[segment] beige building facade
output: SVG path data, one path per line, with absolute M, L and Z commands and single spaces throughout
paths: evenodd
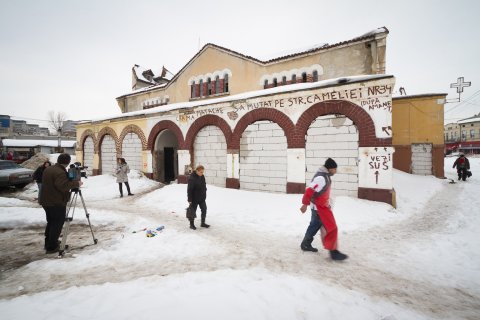
M 82 123 L 77 126 L 78 147 L 76 156 L 85 163 L 92 163 L 92 174 L 112 173 L 115 157 L 129 158 L 127 162 L 136 164 L 147 176 L 162 182 L 176 181 L 185 183 L 190 170 L 198 164 L 206 166 L 207 183 L 230 188 L 272 192 L 303 193 L 306 184 L 328 157 L 335 158 L 340 168 L 334 180 L 333 190 L 334 194 L 394 203 L 394 193 L 392 185 L 393 154 L 392 141 L 392 95 L 395 82 L 394 77 L 384 74 L 387 29 L 381 28 L 357 38 L 263 61 L 208 43 L 176 74 L 160 84 L 162 76 L 154 73 L 143 84 L 153 79 L 152 84 L 116 98 L 122 113 L 117 116 Z M 131 87 L 139 87 L 137 80 L 135 75 Z

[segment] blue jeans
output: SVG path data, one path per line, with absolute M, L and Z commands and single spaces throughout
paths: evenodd
M 304 241 L 308 241 L 310 243 L 313 241 L 314 237 L 320 229 L 322 225 L 322 223 L 320 219 L 316 210 L 312 209 L 311 210 L 312 214 L 310 223 L 307 229 L 305 234 Z

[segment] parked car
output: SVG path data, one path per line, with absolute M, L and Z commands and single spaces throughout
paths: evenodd
M 19 189 L 23 188 L 29 183 L 33 181 L 33 175 L 34 171 L 29 169 L 24 168 L 19 165 L 13 161 L 7 160 L 0 160 L 0 187 L 14 186 Z

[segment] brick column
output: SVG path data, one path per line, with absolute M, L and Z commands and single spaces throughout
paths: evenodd
M 239 173 L 239 150 L 237 149 L 228 149 L 227 152 L 227 171 L 226 186 L 227 188 L 238 189 L 240 188 Z
M 99 154 L 96 152 L 94 152 L 93 161 L 92 175 L 97 175 L 101 174 L 100 170 L 99 169 Z
M 287 148 L 287 181 L 286 192 L 289 193 L 299 194 L 303 194 L 305 190 L 305 171 L 306 165 L 305 152 L 305 148 Z
M 142 153 L 142 171 L 148 178 L 153 179 L 153 156 L 151 150 L 143 150 Z

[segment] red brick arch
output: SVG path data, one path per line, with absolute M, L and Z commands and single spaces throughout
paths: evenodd
M 259 108 L 251 111 L 245 114 L 238 122 L 231 136 L 231 139 L 227 143 L 227 149 L 240 149 L 240 139 L 242 134 L 247 127 L 249 125 L 257 121 L 268 120 L 277 123 L 283 130 L 285 134 L 287 141 L 288 148 L 292 148 L 295 144 L 295 127 L 293 123 L 287 115 L 282 112 L 275 109 L 267 108 Z
M 227 142 L 231 139 L 232 132 L 230 127 L 225 120 L 218 116 L 214 115 L 206 115 L 199 118 L 193 122 L 188 131 L 186 135 L 185 142 L 185 147 L 188 149 L 192 149 L 196 136 L 201 129 L 209 125 L 213 125 L 218 127 L 223 133 Z
M 142 150 L 147 150 L 147 141 L 145 136 L 141 128 L 136 125 L 132 124 L 130 124 L 123 129 L 121 135 L 120 133 L 119 143 L 121 147 L 123 145 L 123 141 L 127 134 L 131 133 L 135 133 L 140 139 L 142 144 Z
M 359 132 L 359 147 L 375 147 L 392 146 L 392 138 L 377 138 L 375 132 L 375 126 L 373 121 L 369 114 L 362 108 L 355 104 L 348 101 L 325 101 L 313 105 L 304 112 L 297 121 L 295 135 L 293 148 L 305 148 L 305 138 L 307 131 L 311 124 L 317 117 L 330 114 L 339 114 L 344 115 L 353 121 L 357 127 Z
M 150 132 L 147 144 L 147 150 L 153 150 L 156 138 L 157 138 L 158 134 L 167 129 L 173 132 L 175 135 L 177 139 L 179 147 L 179 149 L 186 149 L 185 146 L 185 142 L 183 136 L 183 135 L 180 129 L 173 121 L 167 120 L 163 120 L 161 121 L 160 121 L 156 124 L 155 125 Z
M 108 135 L 112 136 L 115 142 L 116 153 L 120 155 L 120 148 L 119 141 L 118 137 L 116 133 L 112 128 L 108 127 L 103 127 L 98 134 L 98 137 L 96 141 L 95 148 L 94 152 L 98 154 L 100 151 L 100 147 L 102 143 L 105 136 Z
M 77 145 L 77 150 L 80 151 L 84 152 L 84 144 L 87 138 L 90 137 L 91 137 L 94 143 L 94 147 L 95 149 L 96 141 L 95 135 L 92 129 L 86 129 L 82 134 L 79 141 L 79 145 Z

